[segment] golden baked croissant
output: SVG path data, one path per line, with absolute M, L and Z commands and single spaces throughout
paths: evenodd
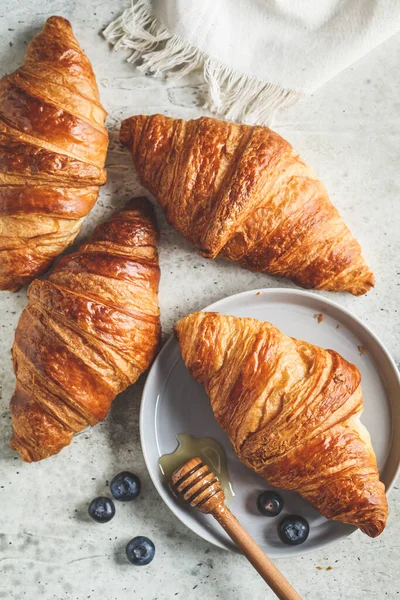
M 302 287 L 335 291 L 347 291 L 357 295 L 365 294 L 374 284 L 374 277 L 364 261 L 359 244 L 353 237 L 329 199 L 326 189 L 309 168 L 293 150 L 290 144 L 267 127 L 239 125 L 204 117 L 187 122 L 159 115 L 149 116 L 138 115 L 123 121 L 120 134 L 120 141 L 132 151 L 133 160 L 142 183 L 154 194 L 165 212 L 167 220 L 201 251 L 202 256 L 214 258 L 218 255 L 235 261 L 252 270 L 288 277 Z
M 104 165 L 108 143 L 108 135 L 104 125 L 106 113 L 100 103 L 95 77 L 90 63 L 74 36 L 69 22 L 61 17 L 50 17 L 41 32 L 29 43 L 23 67 L 0 80 L 0 289 L 17 290 L 23 285 L 46 270 L 54 260 L 77 235 L 84 218 L 96 201 L 100 185 L 104 184 L 106 179 Z
M 122 211 L 116 213 L 105 223 L 97 227 L 91 239 L 76 252 L 61 258 L 47 280 L 33 280 L 28 289 L 29 303 L 22 313 L 16 332 L 12 353 L 17 382 L 15 391 L 10 404 L 14 432 L 10 445 L 27 462 L 40 460 L 58 452 L 71 441 L 73 435 L 89 425 L 93 426 L 105 418 L 115 396 L 135 381 L 151 362 L 159 345 L 160 327 L 158 296 L 159 271 L 157 249 L 158 232 L 152 207 L 145 198 L 132 200 Z
M 215 313 L 202 312 L 189 315 L 178 322 L 175 328 L 184 361 L 191 375 L 206 388 L 217 422 L 227 433 L 240 460 L 276 487 L 297 492 L 306 499 L 325 517 L 354 525 L 372 537 L 379 535 L 385 527 L 388 510 L 384 485 L 380 481 L 375 457 L 368 432 L 358 419 L 363 408 L 359 370 L 336 353 L 286 336 L 271 324 L 248 318 L 237 318 Z

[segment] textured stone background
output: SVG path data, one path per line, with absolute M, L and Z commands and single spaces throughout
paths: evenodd
M 40 464 L 23 465 L 8 448 L 10 425 L 8 403 L 15 383 L 9 353 L 18 317 L 27 300 L 24 290 L 15 295 L 0 293 L 0 415 L 0 598 L 37 600 L 103 598 L 108 600 L 189 598 L 252 599 L 273 598 L 245 560 L 212 547 L 185 528 L 161 502 L 147 474 L 139 447 L 138 412 L 143 380 L 117 399 L 106 422 L 78 436 L 68 450 Z M 319 90 L 315 95 L 276 117 L 273 127 L 296 147 L 327 185 L 332 198 L 361 243 L 377 279 L 376 289 L 363 298 L 326 294 L 363 319 L 379 335 L 399 363 L 399 207 L 400 87 L 399 68 L 400 36 L 391 39 Z M 109 179 L 79 238 L 85 239 L 94 226 L 130 197 L 142 191 L 132 167 L 128 153 L 119 147 L 117 133 L 120 120 L 132 114 L 160 112 L 186 118 L 199 117 L 204 89 L 195 77 L 167 82 L 145 78 L 124 62 L 124 53 L 113 54 L 98 32 L 127 5 L 123 1 L 2 0 L 0 4 L 0 73 L 12 71 L 21 64 L 27 44 L 49 15 L 59 14 L 71 19 L 76 35 L 92 61 L 98 80 L 102 100 L 109 113 L 111 141 L 107 164 Z M 280 568 L 307 600 L 326 598 L 361 600 L 400 597 L 398 574 L 400 553 L 399 490 L 395 488 L 390 497 L 391 514 L 386 532 L 375 542 L 358 533 L 320 552 L 278 562 Z M 161 234 L 161 280 L 160 299 L 164 337 L 170 333 L 173 322 L 185 314 L 235 292 L 261 287 L 290 286 L 288 282 L 247 272 L 234 265 L 203 260 L 166 223 L 158 211 Z M 87 501 L 106 490 L 106 481 L 123 468 L 131 468 L 143 478 L 143 493 L 136 503 L 118 504 L 118 517 L 103 527 L 90 522 L 86 516 Z M 128 565 L 123 554 L 126 542 L 137 533 L 150 536 L 156 544 L 157 555 L 150 567 L 135 568 Z

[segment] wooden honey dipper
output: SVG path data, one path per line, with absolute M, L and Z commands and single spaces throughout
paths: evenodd
M 224 492 L 217 477 L 199 457 L 194 457 L 172 473 L 171 481 L 174 488 L 183 498 L 190 505 L 199 509 L 202 513 L 211 514 L 220 524 L 273 591 L 280 600 L 301 600 L 300 596 L 289 583 L 275 565 L 261 549 L 226 506 L 224 502 L 225 498 Z

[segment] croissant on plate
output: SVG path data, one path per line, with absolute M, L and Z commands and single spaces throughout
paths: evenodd
M 237 318 L 215 313 L 202 312 L 189 315 L 178 322 L 175 329 L 184 361 L 191 375 L 204 386 L 209 397 L 216 420 L 227 433 L 240 460 L 276 487 L 297 492 L 310 502 L 323 516 L 356 526 L 371 537 L 379 535 L 385 527 L 388 511 L 384 485 L 379 479 L 376 460 L 368 432 L 359 419 L 363 404 L 359 370 L 333 350 L 327 350 L 286 336 L 269 323 L 247 318 Z
M 159 268 L 157 250 L 158 231 L 152 207 L 146 199 L 138 198 L 128 203 L 124 209 L 116 213 L 105 223 L 97 227 L 91 239 L 76 252 L 61 258 L 47 280 L 33 280 L 28 289 L 29 303 L 22 313 L 16 332 L 12 354 L 17 383 L 10 405 L 14 432 L 10 444 L 26 462 L 37 461 L 57 453 L 71 442 L 72 436 L 89 425 L 93 426 L 105 418 L 115 396 L 135 381 L 150 364 L 158 348 L 160 337 L 160 323 L 158 301 Z
M 29 44 L 23 66 L 0 80 L 0 289 L 14 291 L 48 269 L 52 262 L 78 234 L 84 218 L 96 201 L 100 185 L 105 184 L 106 176 L 104 166 L 109 137 L 104 126 L 106 113 L 100 103 L 98 89 L 91 65 L 74 36 L 69 22 L 61 17 L 50 17 L 42 30 Z
M 153 193 L 165 212 L 167 220 L 201 251 L 202 256 L 213 258 L 220 256 L 239 262 L 249 269 L 287 277 L 302 287 L 335 291 L 347 291 L 357 295 L 365 294 L 374 284 L 374 277 L 365 262 L 358 243 L 353 237 L 330 200 L 325 188 L 288 142 L 267 127 L 239 125 L 204 117 L 186 122 L 161 115 L 148 116 L 138 115 L 123 121 L 120 134 L 120 141 L 132 151 L 133 161 L 143 185 Z

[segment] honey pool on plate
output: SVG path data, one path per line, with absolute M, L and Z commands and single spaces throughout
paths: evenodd
M 172 491 L 171 481 L 171 477 L 174 471 L 192 458 L 198 456 L 205 462 L 218 478 L 225 493 L 227 503 L 235 496 L 227 467 L 227 460 L 225 451 L 221 444 L 215 439 L 211 437 L 206 437 L 196 438 L 186 433 L 181 433 L 176 436 L 178 442 L 178 446 L 174 452 L 161 456 L 158 462 L 161 473 L 165 482 Z

